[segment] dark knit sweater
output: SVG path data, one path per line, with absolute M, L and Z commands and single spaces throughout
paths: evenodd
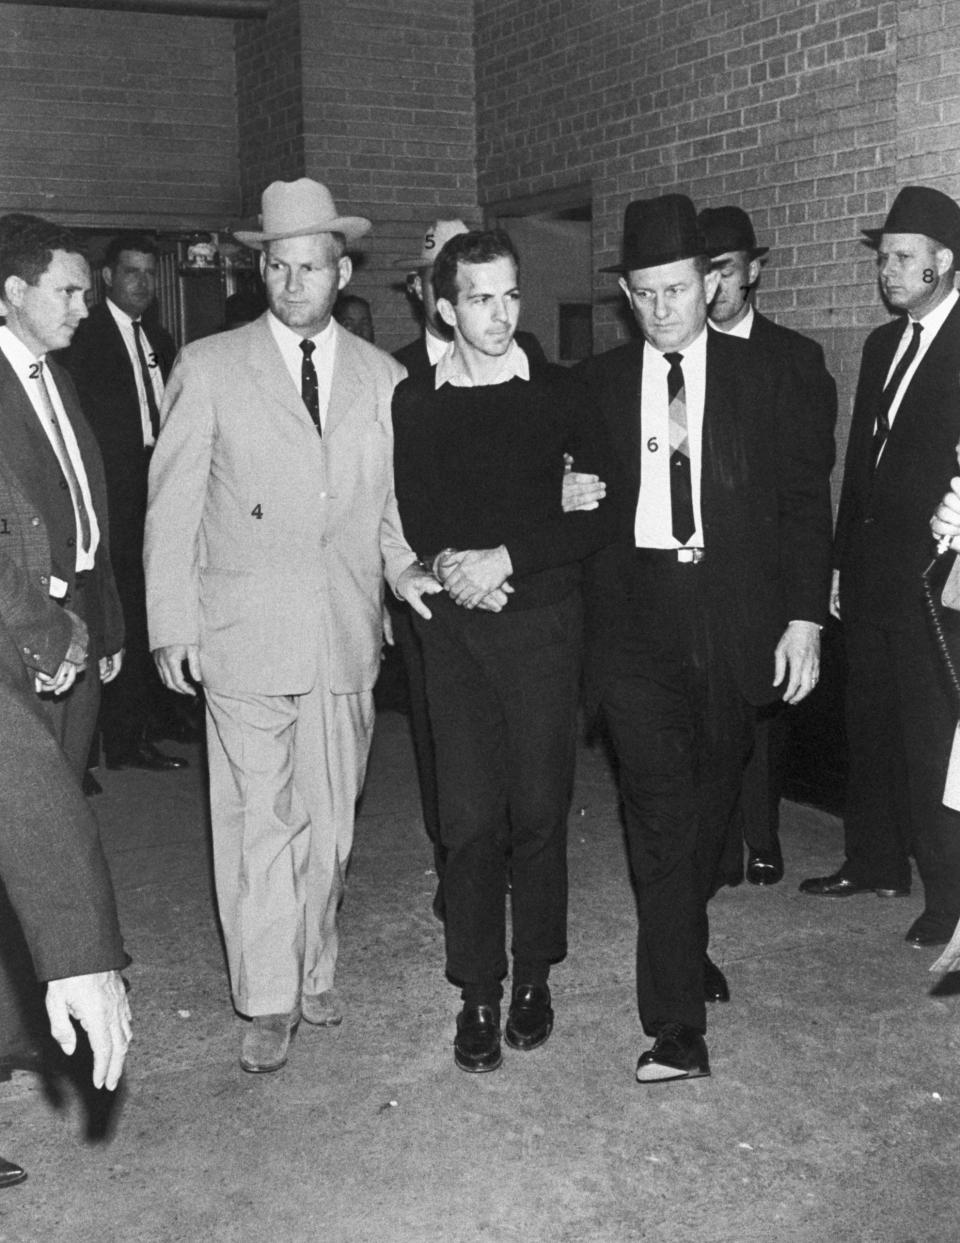
M 435 390 L 435 370 L 405 379 L 395 390 L 393 405 L 396 493 L 405 536 L 420 558 L 428 560 L 447 547 L 461 550 L 506 547 L 513 564 L 511 610 L 551 603 L 578 587 L 581 560 L 609 541 L 605 502 L 595 511 L 563 514 L 561 503 L 564 451 L 573 455 L 576 470 L 604 475 L 603 431 L 586 402 L 585 391 L 561 366 L 545 364 L 531 367 L 531 380 L 514 379 L 499 385 L 463 388 L 446 384 Z

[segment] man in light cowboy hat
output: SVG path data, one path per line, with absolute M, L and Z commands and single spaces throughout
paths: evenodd
M 925 892 L 925 909 L 906 932 L 906 940 L 917 948 L 947 942 L 960 914 L 960 813 L 946 809 L 941 802 L 955 722 L 948 686 L 924 612 L 921 573 L 934 552 L 927 521 L 956 472 L 960 419 L 960 309 L 954 282 L 960 246 L 960 207 L 948 196 L 932 187 L 908 186 L 899 192 L 881 229 L 863 230 L 877 254 L 880 289 L 885 302 L 902 316 L 874 330 L 865 342 L 847 452 L 835 538 L 831 612 L 843 621 L 848 665 L 846 718 L 850 757 L 845 816 L 845 860 L 834 874 L 804 880 L 800 889 L 815 896 L 838 897 L 874 892 L 883 897 L 908 894 L 911 881 L 910 855 L 914 855 Z
M 630 860 L 638 901 L 637 989 L 641 1023 L 656 1043 L 639 1058 L 636 1077 L 642 1082 L 709 1075 L 705 1033 L 705 998 L 723 999 L 726 981 L 707 959 L 706 901 L 749 746 L 752 709 L 780 697 L 794 703 L 810 692 L 818 676 L 819 624 L 825 619 L 829 574 L 830 504 L 824 445 L 805 415 L 789 373 L 739 339 L 707 330 L 707 310 L 720 278 L 711 268 L 693 204 L 682 194 L 629 203 L 625 216 L 622 263 L 614 267 L 644 338 L 590 360 L 578 368 L 602 413 L 614 451 L 606 504 L 616 507 L 617 542 L 597 554 L 587 566 L 587 694 L 590 707 L 600 707 L 618 759 Z
M 748 340 L 758 348 L 789 362 L 807 405 L 807 417 L 816 421 L 825 440 L 832 444 L 837 412 L 837 388 L 826 366 L 823 349 L 817 342 L 768 318 L 755 309 L 754 300 L 768 246 L 758 246 L 750 216 L 738 205 L 702 209 L 697 216 L 712 264 L 719 275 L 718 290 L 709 308 L 710 326 Z M 717 883 L 743 878 L 743 841 L 748 847 L 746 879 L 754 885 L 777 884 L 783 877 L 783 861 L 779 838 L 780 762 L 789 717 L 777 702 L 758 710 L 753 746 L 721 864 Z M 828 475 L 833 463 L 833 453 L 823 463 Z
M 342 1011 L 333 985 L 337 951 L 336 915 L 352 843 L 355 803 L 363 781 L 373 721 L 372 695 L 382 639 L 382 577 L 418 611 L 427 612 L 420 595 L 440 587 L 418 568 L 401 532 L 393 489 L 390 396 L 403 370 L 387 355 L 331 321 L 333 302 L 352 274 L 345 248 L 369 231 L 369 220 L 339 214 L 327 187 L 309 179 L 271 184 L 263 193 L 261 230 L 236 232 L 240 241 L 259 250 L 269 310 L 252 324 L 196 342 L 183 349 L 165 390 L 162 431 L 151 466 L 145 553 L 151 645 L 165 685 L 188 695 L 199 681 L 206 695 L 215 877 L 235 1007 L 253 1020 L 242 1037 L 241 1066 L 252 1073 L 280 1069 L 299 1018 L 320 1026 L 340 1023 Z

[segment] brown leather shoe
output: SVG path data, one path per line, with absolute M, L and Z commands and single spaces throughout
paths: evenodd
M 286 1064 L 289 1045 L 300 1019 L 300 1013 L 298 1008 L 291 1013 L 254 1016 L 243 1034 L 240 1059 L 241 1068 L 248 1073 L 269 1073 L 279 1070 Z
M 312 994 L 304 993 L 301 998 L 301 1015 L 303 1020 L 309 1024 L 324 1027 L 331 1027 L 340 1025 L 343 1018 L 343 1006 L 339 995 L 336 989 L 331 988 L 320 993 Z

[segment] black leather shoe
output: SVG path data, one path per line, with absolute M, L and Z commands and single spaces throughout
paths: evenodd
M 554 1018 L 549 987 L 545 985 L 515 985 L 513 992 L 504 1034 L 507 1043 L 513 1048 L 524 1051 L 532 1050 L 545 1043 L 552 1031 Z
M 15 1185 L 26 1180 L 27 1174 L 20 1166 L 0 1158 L 0 1189 Z
M 729 1002 L 730 998 L 729 986 L 723 973 L 709 957 L 705 955 L 703 968 L 704 984 L 704 996 L 706 1001 L 724 1003 Z
M 454 1054 L 456 1065 L 461 1069 L 470 1073 L 482 1073 L 495 1070 L 501 1065 L 502 1059 L 500 1039 L 500 1019 L 497 1009 L 489 1005 L 465 1005 L 457 1018 L 457 1032 L 454 1043 Z
M 773 850 L 765 851 L 749 848 L 746 875 L 747 881 L 753 885 L 766 886 L 777 884 L 783 878 L 784 870 L 781 850 L 778 844 Z
M 652 1048 L 643 1053 L 638 1061 L 636 1075 L 638 1082 L 649 1083 L 708 1076 L 710 1072 L 707 1049 L 703 1036 L 692 1028 L 680 1023 L 669 1023 L 661 1030 Z
M 101 785 L 90 769 L 85 769 L 82 779 L 82 792 L 87 797 L 93 797 L 103 793 Z
M 925 910 L 913 923 L 905 935 L 905 941 L 915 947 L 920 948 L 943 945 L 950 941 L 957 924 L 957 917 L 938 912 Z
M 801 882 L 799 888 L 801 892 L 811 895 L 841 898 L 871 892 L 882 898 L 909 897 L 910 888 L 880 888 L 859 883 L 848 878 L 841 869 L 831 875 L 824 877 L 809 878 Z
M 107 769 L 116 770 L 127 768 L 137 768 L 152 771 L 168 771 L 186 768 L 189 764 L 188 760 L 179 756 L 168 755 L 162 752 L 151 742 L 145 740 L 131 750 L 119 753 L 109 754 L 104 758 Z

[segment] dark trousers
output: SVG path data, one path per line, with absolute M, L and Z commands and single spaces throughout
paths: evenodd
M 88 625 L 89 651 L 86 669 L 79 675 L 70 689 L 63 695 L 44 694 L 42 698 L 55 735 L 73 770 L 81 779 L 87 766 L 88 757 L 96 726 L 101 694 L 99 663 L 103 626 L 97 587 L 90 572 L 77 574 L 72 593 L 62 602 Z
M 706 1028 L 702 965 L 708 942 L 706 907 L 749 748 L 752 712 L 740 693 L 703 590 L 703 566 L 678 562 L 666 553 L 638 550 L 624 595 L 625 617 L 601 692 L 601 706 L 617 759 L 630 864 L 638 908 L 637 967 L 638 1008 L 645 1032 L 655 1036 L 666 1022 L 679 1021 L 701 1032 Z
M 554 605 L 496 614 L 461 609 L 445 597 L 430 597 L 433 620 L 414 619 L 423 646 L 430 717 L 436 751 L 442 843 L 447 853 L 444 881 L 447 974 L 455 983 L 480 989 L 491 1002 L 499 998 L 499 982 L 507 971 L 504 902 L 509 863 L 511 881 L 512 953 L 516 964 L 533 964 L 544 979 L 547 965 L 565 957 L 567 900 L 566 832 L 574 769 L 576 712 L 581 660 L 581 600 L 577 592 Z
M 779 701 L 756 710 L 753 725 L 753 744 L 744 770 L 739 794 L 732 816 L 713 888 L 718 889 L 730 881 L 742 879 L 744 842 L 750 850 L 771 853 L 779 849 L 779 827 L 783 761 L 789 727 L 786 705 Z
M 942 797 L 957 713 L 948 693 L 946 677 L 924 616 L 919 609 L 914 624 L 896 631 L 856 621 L 844 624 L 848 669 L 846 716 L 850 756 L 845 819 L 846 875 L 857 882 L 880 888 L 909 887 L 911 877 L 909 856 L 913 853 L 924 885 L 927 909 L 956 919 L 960 914 L 960 813 L 943 807 Z

